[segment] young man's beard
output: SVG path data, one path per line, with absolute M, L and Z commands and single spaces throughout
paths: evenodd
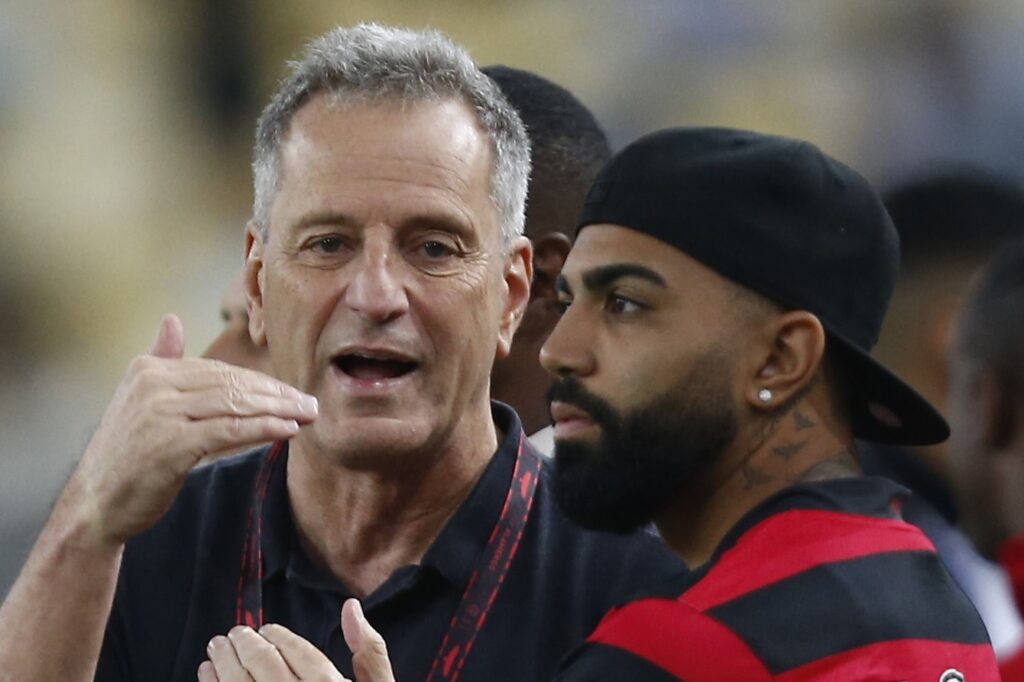
M 556 441 L 554 465 L 554 489 L 559 505 L 566 516 L 583 527 L 622 533 L 630 532 L 648 523 L 682 493 L 685 486 L 706 469 L 735 437 L 737 430 L 735 413 L 729 392 L 729 366 L 720 356 L 710 353 L 695 363 L 694 369 L 676 386 L 634 410 L 620 414 L 604 400 L 586 391 L 578 380 L 571 378 L 560 381 L 550 390 L 549 399 L 576 405 L 587 412 L 601 430 L 599 442 Z

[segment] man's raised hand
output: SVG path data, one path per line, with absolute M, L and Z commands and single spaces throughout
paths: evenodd
M 157 522 L 170 506 L 191 469 L 201 458 L 272 440 L 294 437 L 301 425 L 311 422 L 317 416 L 317 403 L 313 397 L 267 375 L 213 360 L 183 357 L 183 329 L 177 316 L 164 316 L 150 353 L 133 359 L 68 485 L 73 489 L 80 520 L 89 526 L 88 536 L 98 544 L 121 544 Z

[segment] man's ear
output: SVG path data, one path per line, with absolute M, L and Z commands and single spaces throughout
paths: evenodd
M 529 238 L 519 236 L 509 245 L 504 268 L 504 281 L 507 292 L 500 322 L 496 356 L 501 359 L 507 356 L 511 347 L 513 337 L 522 319 L 530 299 L 531 281 L 533 277 L 533 249 Z
M 243 280 L 243 286 L 247 302 L 247 308 L 249 320 L 249 332 L 254 345 L 262 347 L 267 345 L 263 315 L 263 289 L 264 277 L 263 264 L 264 242 L 261 232 L 254 221 L 250 221 L 246 227 L 245 262 Z
M 554 284 L 564 265 L 572 245 L 570 238 L 564 233 L 555 231 L 547 233 L 533 241 L 533 262 L 534 272 L 531 285 L 530 299 L 534 300 L 542 298 L 555 298 L 557 294 Z
M 817 317 L 808 311 L 791 311 L 770 317 L 765 323 L 755 344 L 753 368 L 743 392 L 748 404 L 758 410 L 770 410 L 786 404 L 809 387 L 820 369 L 825 348 L 825 331 Z M 762 398 L 764 388 L 771 392 L 767 400 Z

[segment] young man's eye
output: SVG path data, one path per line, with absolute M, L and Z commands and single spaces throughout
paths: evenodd
M 563 315 L 567 312 L 573 301 L 569 298 L 560 298 L 555 301 L 554 305 L 555 309 L 559 315 Z
M 605 307 L 608 312 L 615 314 L 626 314 L 638 312 L 646 308 L 641 304 L 623 296 L 613 294 L 608 297 L 606 301 Z

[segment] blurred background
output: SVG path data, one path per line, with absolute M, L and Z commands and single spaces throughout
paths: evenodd
M 334 26 L 368 20 L 440 29 L 467 47 L 481 64 L 502 63 L 534 70 L 568 87 L 596 112 L 616 146 L 654 128 L 683 124 L 721 124 L 804 137 L 861 170 L 881 188 L 946 163 L 972 163 L 1015 178 L 1024 174 L 1024 78 L 1020 36 L 1024 34 L 1024 0 L 534 0 L 298 0 L 291 2 L 224 0 L 64 0 L 58 3 L 0 0 L 0 493 L 0 589 L 6 590 L 131 357 L 147 348 L 162 313 L 174 311 L 185 321 L 188 353 L 198 354 L 220 329 L 218 310 L 222 290 L 242 261 L 242 231 L 250 209 L 249 143 L 255 119 L 290 57 L 310 38 Z

